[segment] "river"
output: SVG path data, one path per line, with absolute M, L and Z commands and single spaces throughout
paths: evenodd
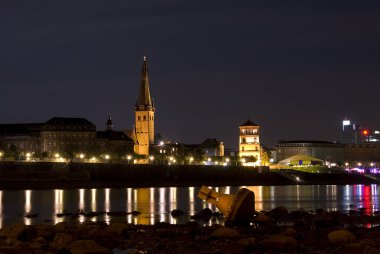
M 174 224 L 187 222 L 190 215 L 194 214 L 204 208 L 209 207 L 214 211 L 218 210 L 213 206 L 208 204 L 197 198 L 199 187 L 168 187 L 156 188 L 110 188 L 98 189 L 34 190 L 0 191 L 0 227 L 16 223 L 34 224 L 41 223 L 57 223 L 63 221 L 77 221 L 82 222 L 86 220 L 111 222 L 109 221 L 125 221 L 138 224 L 151 224 L 162 221 Z M 380 210 L 378 189 L 380 185 L 295 185 L 293 186 L 243 186 L 255 192 L 255 209 L 259 211 L 272 209 L 278 206 L 284 206 L 291 210 L 303 209 L 313 211 L 318 208 L 322 208 L 328 211 L 346 211 L 352 209 L 364 208 L 367 215 Z M 59 217 L 56 215 L 65 212 L 77 213 L 79 211 L 89 212 L 95 211 L 101 214 L 94 217 L 87 217 L 83 215 L 74 218 L 70 216 Z M 226 187 L 212 187 L 219 193 L 233 194 L 242 187 L 228 186 Z M 137 211 L 142 213 L 137 216 L 128 215 L 120 216 L 110 216 L 105 213 L 116 211 L 124 211 L 128 212 Z M 185 217 L 178 219 L 172 218 L 169 212 L 174 209 L 179 209 L 185 212 Z M 37 217 L 29 218 L 25 217 L 26 214 L 35 214 Z

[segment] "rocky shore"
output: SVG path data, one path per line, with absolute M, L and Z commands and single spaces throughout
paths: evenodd
M 216 224 L 209 226 L 209 220 L 220 220 L 221 215 L 206 209 L 193 216 L 191 221 L 182 225 L 173 225 L 158 222 L 154 225 L 136 225 L 125 223 L 112 223 L 108 225 L 103 222 L 93 222 L 89 221 L 75 224 L 63 222 L 53 225 L 47 225 L 43 224 L 27 226 L 22 224 L 17 224 L 1 228 L 0 233 L 0 253 L 27 253 L 38 254 L 42 253 L 103 254 L 109 253 L 118 254 L 159 253 L 212 253 L 216 254 L 239 253 L 322 253 L 369 254 L 380 253 L 380 215 L 366 215 L 364 210 L 351 211 L 347 214 L 336 212 L 325 212 L 321 209 L 312 212 L 302 210 L 289 212 L 285 207 L 279 207 L 267 212 L 256 213 L 251 220 L 251 224 L 238 227 L 226 227 Z M 182 216 L 181 211 L 173 211 L 171 216 Z

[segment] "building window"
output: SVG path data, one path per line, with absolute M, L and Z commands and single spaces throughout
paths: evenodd
M 146 120 L 146 116 L 144 114 L 143 119 L 144 120 Z
M 243 147 L 242 145 L 242 151 L 246 150 L 245 149 L 244 145 Z
M 141 117 L 139 115 L 138 118 L 139 122 L 141 119 Z

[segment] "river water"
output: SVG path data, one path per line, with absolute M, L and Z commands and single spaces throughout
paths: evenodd
M 199 187 L 168 187 L 156 188 L 122 188 L 54 190 L 34 190 L 0 191 L 0 227 L 16 223 L 34 224 L 41 223 L 57 223 L 63 221 L 77 221 L 82 222 L 86 220 L 111 222 L 109 221 L 125 221 L 138 224 L 153 224 L 160 221 L 168 222 L 174 224 L 186 222 L 191 215 L 207 207 L 217 212 L 215 206 L 208 204 L 197 198 Z M 367 214 L 380 210 L 378 189 L 380 185 L 301 185 L 299 186 L 243 186 L 255 192 L 255 209 L 259 211 L 272 209 L 278 206 L 284 206 L 291 210 L 303 209 L 313 211 L 318 208 L 322 208 L 328 211 L 345 211 L 353 209 L 364 208 Z M 59 217 L 56 215 L 65 212 L 77 213 L 78 211 L 91 212 L 100 212 L 99 216 L 91 217 L 80 215 L 76 217 L 70 216 Z M 213 187 L 214 190 L 221 193 L 232 194 L 238 191 L 242 187 L 228 186 L 226 187 Z M 118 216 L 109 216 L 105 213 L 117 211 L 129 212 L 138 211 L 142 213 L 137 216 L 128 215 Z M 185 212 L 185 217 L 178 219 L 172 218 L 169 212 L 174 209 L 179 209 Z M 26 214 L 39 214 L 35 217 L 31 218 L 25 217 Z

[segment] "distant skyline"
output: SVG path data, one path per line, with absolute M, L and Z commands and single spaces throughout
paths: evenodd
M 380 35 L 377 31 L 380 26 L 380 1 L 265 1 L 173 1 L 169 0 L 136 2 L 91 0 L 55 2 L 44 0 L 37 3 L 32 1 L 4 1 L 0 3 L 0 123 L 44 122 L 54 116 L 69 117 L 83 117 L 94 123 L 98 130 L 106 129 L 107 114 L 111 113 L 115 129 L 132 129 L 134 121 L 134 107 L 138 94 L 141 67 L 144 54 L 148 59 L 151 94 L 156 107 L 156 132 L 177 142 L 198 143 L 207 138 L 217 138 L 225 143 L 226 148 L 238 149 L 238 126 L 249 118 L 261 126 L 261 142 L 265 145 L 275 145 L 277 141 L 298 139 L 340 141 L 341 120 L 347 117 L 365 128 L 380 128 L 380 104 L 377 99 L 380 92 Z

